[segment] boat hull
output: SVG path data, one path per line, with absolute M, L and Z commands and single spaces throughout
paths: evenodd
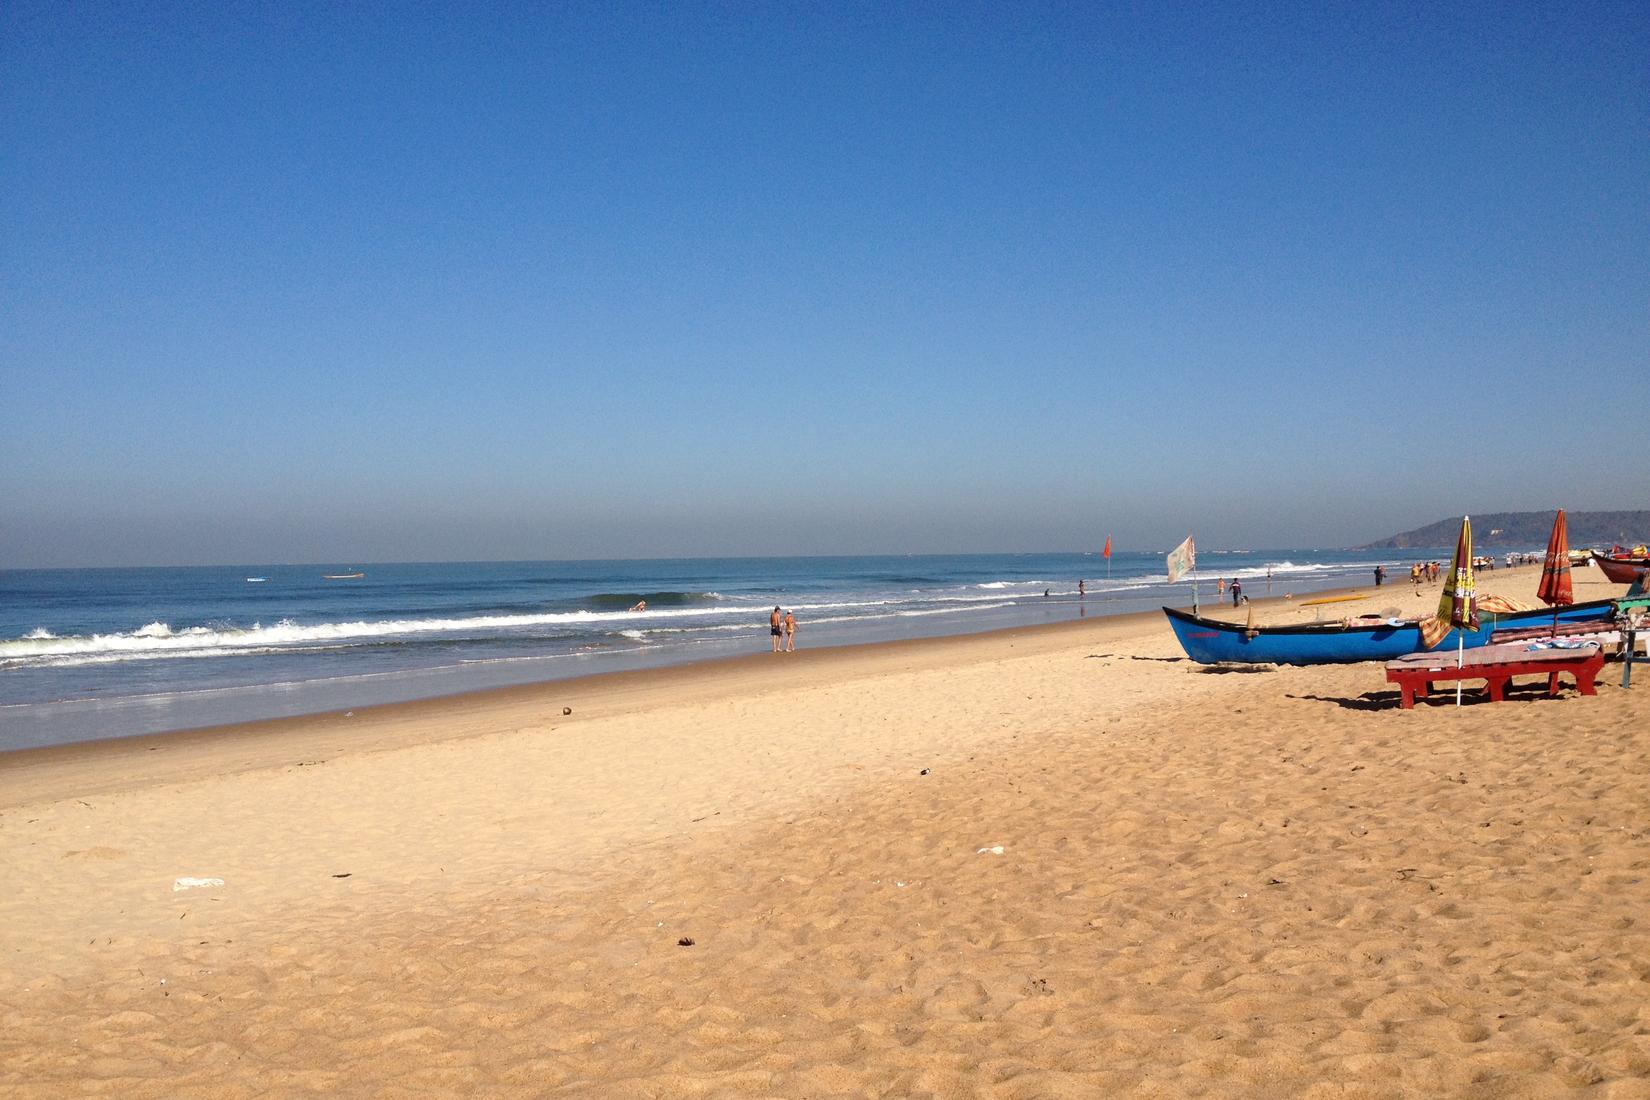
M 1650 568 L 1650 558 L 1618 558 L 1595 555 L 1593 559 L 1609 581 L 1618 584 L 1632 584 Z
M 1332 623 L 1247 628 L 1242 624 L 1222 622 L 1165 607 L 1164 611 L 1184 651 L 1192 660 L 1205 664 L 1232 663 L 1310 665 L 1390 660 L 1427 649 L 1418 622 L 1408 620 L 1353 627 Z M 1484 613 L 1479 630 L 1452 630 L 1435 649 L 1473 648 L 1487 644 L 1495 631 L 1552 623 L 1554 610 L 1540 609 L 1501 615 Z M 1558 622 L 1600 621 L 1612 615 L 1613 601 L 1604 600 L 1557 609 Z

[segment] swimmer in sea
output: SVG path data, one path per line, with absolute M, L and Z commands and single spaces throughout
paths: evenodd
M 629 609 L 632 612 L 645 612 L 647 609 L 646 601 L 644 599 L 639 601 Z

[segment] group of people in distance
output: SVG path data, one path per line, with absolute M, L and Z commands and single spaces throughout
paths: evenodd
M 1423 582 L 1431 582 L 1437 580 L 1442 570 L 1442 564 L 1436 561 L 1411 563 L 1410 572 L 1412 585 L 1418 590 Z M 1377 565 L 1374 570 L 1374 580 L 1377 587 L 1382 586 L 1386 579 L 1386 570 L 1384 565 Z
M 775 606 L 770 616 L 770 630 L 773 652 L 794 652 L 794 642 L 797 623 L 793 611 L 783 611 L 779 606 Z

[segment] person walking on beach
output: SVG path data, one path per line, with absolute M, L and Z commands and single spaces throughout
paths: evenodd
M 1224 597 L 1226 589 L 1226 581 L 1224 577 L 1219 577 L 1217 580 L 1217 597 Z
M 1080 579 L 1078 583 L 1078 594 L 1081 600 L 1086 594 L 1086 587 L 1085 580 Z
M 783 625 L 785 641 L 785 651 L 794 653 L 794 641 L 797 623 L 793 611 L 789 610 L 784 614 Z
M 1377 587 L 1384 585 L 1385 575 L 1384 566 L 1377 565 L 1374 570 L 1374 580 Z
M 783 631 L 781 607 L 775 606 L 770 616 L 770 630 L 773 652 L 777 653 L 781 651 L 782 635 Z
M 1234 578 L 1231 583 L 1230 588 L 1233 608 L 1239 606 L 1242 588 L 1240 579 Z

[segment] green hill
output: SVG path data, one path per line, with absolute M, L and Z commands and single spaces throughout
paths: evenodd
M 1607 548 L 1615 544 L 1632 545 L 1650 539 L 1650 511 L 1567 512 L 1569 544 L 1572 548 Z M 1551 532 L 1555 511 L 1471 514 L 1475 547 L 1499 547 L 1511 550 L 1530 550 L 1544 547 Z M 1429 525 L 1366 544 L 1354 549 L 1393 549 L 1452 546 L 1459 534 L 1461 517 L 1451 517 Z

